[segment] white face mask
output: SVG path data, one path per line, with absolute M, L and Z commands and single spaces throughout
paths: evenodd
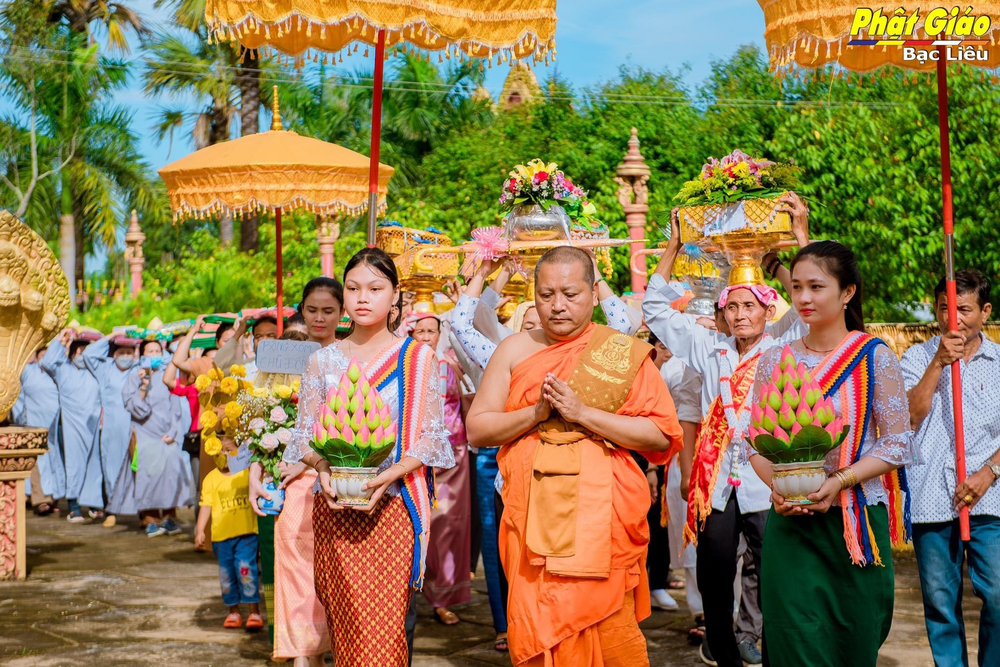
M 120 370 L 125 371 L 131 368 L 134 364 L 134 357 L 130 356 L 116 356 L 113 361 Z

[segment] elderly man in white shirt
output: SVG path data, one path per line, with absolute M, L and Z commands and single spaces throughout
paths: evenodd
M 738 457 L 749 421 L 749 405 L 742 405 L 750 391 L 739 398 L 730 379 L 749 374 L 740 385 L 752 384 L 752 371 L 761 353 L 775 345 L 782 345 L 803 336 L 808 331 L 792 310 L 775 324 L 767 324 L 774 315 L 775 290 L 763 283 L 761 274 L 754 283 L 728 286 L 719 299 L 732 335 L 727 336 L 704 328 L 669 305 L 684 294 L 681 285 L 667 283 L 681 247 L 679 219 L 675 208 L 671 216 L 671 239 L 647 288 L 643 308 L 646 324 L 676 357 L 703 377 L 701 407 L 708 420 L 701 436 L 703 442 L 717 431 L 725 435 L 720 442 L 698 448 L 689 494 L 687 537 L 697 543 L 697 575 L 705 609 L 706 641 L 702 646 L 702 661 L 727 667 L 742 667 L 744 663 L 760 663 L 759 649 L 746 641 L 738 645 L 733 628 L 734 591 L 732 585 L 737 569 L 737 548 L 742 534 L 758 570 L 766 512 L 770 507 L 770 489 L 759 478 L 748 463 Z M 806 206 L 797 195 L 785 195 L 780 209 L 792 215 L 793 234 L 801 247 L 809 244 Z M 790 293 L 790 275 L 774 254 L 765 257 L 763 263 Z M 727 479 L 708 479 L 703 469 L 706 455 L 718 457 L 713 468 Z
M 959 331 L 949 333 L 944 279 L 935 288 L 935 307 L 942 335 L 908 349 L 902 356 L 901 364 L 920 461 L 907 467 L 914 543 L 920 577 L 927 630 L 935 665 L 969 665 L 962 605 L 962 566 L 966 557 L 974 594 L 983 601 L 979 629 L 979 665 L 1000 665 L 1000 482 L 1000 350 L 1000 346 L 987 339 L 981 330 L 991 314 L 990 279 L 977 271 L 961 270 L 956 273 Z M 957 360 L 961 366 L 963 418 L 968 476 L 961 484 L 957 482 L 954 443 L 955 439 L 950 365 Z M 962 507 L 970 508 L 970 542 L 960 541 L 958 513 Z

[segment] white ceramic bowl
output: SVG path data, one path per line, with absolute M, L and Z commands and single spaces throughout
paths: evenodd
M 773 465 L 772 481 L 776 490 L 789 502 L 803 504 L 809 504 L 813 501 L 808 500 L 807 496 L 818 491 L 828 476 L 823 467 L 824 461 L 818 461 L 778 464 Z
M 331 467 L 331 484 L 336 492 L 338 504 L 346 506 L 364 506 L 368 504 L 374 489 L 363 490 L 362 485 L 366 482 L 373 480 L 378 475 L 378 468 L 372 467 L 361 468 L 339 467 Z

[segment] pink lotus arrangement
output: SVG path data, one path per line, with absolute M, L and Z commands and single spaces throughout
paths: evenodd
M 773 368 L 770 382 L 763 386 L 758 404 L 751 407 L 750 439 L 756 451 L 773 463 L 782 464 L 821 461 L 829 451 L 840 445 L 846 437 L 850 427 L 836 416 L 832 399 L 824 396 L 820 386 L 801 362 L 796 363 L 792 349 L 786 345 L 781 354 L 781 361 Z
M 313 425 L 312 448 L 334 466 L 344 468 L 359 468 L 378 467 L 390 454 L 396 442 L 397 424 L 392 420 L 389 408 L 383 401 L 377 389 L 371 386 L 358 361 L 353 357 L 337 386 L 330 389 Z

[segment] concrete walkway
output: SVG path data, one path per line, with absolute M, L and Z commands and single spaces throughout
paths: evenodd
M 189 533 L 172 537 L 146 538 L 132 521 L 108 530 L 97 524 L 69 524 L 65 519 L 28 517 L 28 580 L 15 583 L 0 583 L 0 662 L 9 665 L 43 667 L 62 665 L 105 667 L 144 665 L 223 665 L 237 667 L 268 664 L 270 648 L 265 635 L 222 629 L 225 608 L 221 600 L 214 556 L 193 551 L 190 533 L 193 516 L 190 511 L 180 516 Z M 421 597 L 414 664 L 421 667 L 508 665 L 507 655 L 492 650 L 493 629 L 481 571 L 470 604 L 455 608 L 463 623 L 447 628 L 435 622 L 430 608 Z M 932 663 L 925 632 L 915 562 L 907 556 L 896 559 L 896 608 L 892 633 L 880 656 L 879 666 L 931 667 Z M 656 612 L 643 624 L 652 665 L 701 665 L 696 649 L 686 643 L 689 616 L 684 611 L 677 613 Z M 966 584 L 966 612 L 971 654 L 975 652 L 980 604 Z

